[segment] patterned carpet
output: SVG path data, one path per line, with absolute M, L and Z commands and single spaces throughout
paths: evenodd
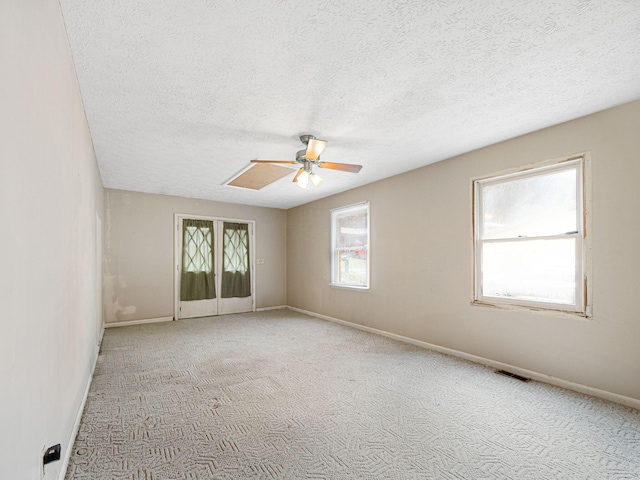
M 532 381 L 527 383 L 499 375 L 485 367 L 286 310 L 261 313 L 235 315 L 107 330 L 67 472 L 67 479 L 121 479 L 144 480 L 195 479 L 569 479 L 640 479 L 640 411 Z

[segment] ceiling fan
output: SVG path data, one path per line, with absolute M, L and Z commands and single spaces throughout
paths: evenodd
M 362 166 L 353 164 L 326 162 L 320 161 L 320 155 L 326 146 L 327 141 L 323 140 L 319 140 L 313 135 L 306 134 L 299 137 L 301 141 L 307 148 L 297 152 L 295 161 L 279 160 L 251 160 L 252 163 L 287 164 L 293 165 L 298 164 L 302 165 L 295 176 L 293 180 L 300 188 L 307 189 L 310 183 L 316 188 L 324 181 L 319 175 L 313 172 L 313 166 L 324 168 L 343 171 L 357 173 L 361 170 Z

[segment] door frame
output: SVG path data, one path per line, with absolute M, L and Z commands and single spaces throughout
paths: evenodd
M 180 230 L 180 224 L 182 219 L 193 219 L 213 221 L 214 222 L 219 221 L 237 223 L 244 223 L 251 224 L 253 234 L 250 235 L 249 244 L 251 281 L 252 295 L 252 312 L 256 312 L 256 277 L 255 273 L 256 229 L 255 220 L 239 219 L 201 215 L 180 213 L 174 213 L 173 232 L 174 230 L 174 266 L 173 270 L 174 280 L 174 320 L 180 320 L 179 310 L 180 302 L 180 271 L 182 259 L 182 233 Z M 214 237 L 218 234 L 214 232 Z M 215 295 L 219 295 L 218 291 Z

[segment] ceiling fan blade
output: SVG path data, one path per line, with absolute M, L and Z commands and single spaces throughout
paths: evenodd
M 336 163 L 328 162 L 319 162 L 317 165 L 318 167 L 343 171 L 357 173 L 361 170 L 362 166 L 353 164 Z
M 305 170 L 305 168 L 303 167 L 301 168 L 300 168 L 296 174 L 293 179 L 293 182 L 295 183 L 297 182 L 299 177 Z
M 253 159 L 249 161 L 252 163 L 261 163 L 280 164 L 295 164 L 299 163 L 295 161 L 273 160 L 261 160 Z
M 309 139 L 307 145 L 306 154 L 305 152 L 305 157 L 310 160 L 317 160 L 320 155 L 326 146 L 327 141 L 314 139 Z

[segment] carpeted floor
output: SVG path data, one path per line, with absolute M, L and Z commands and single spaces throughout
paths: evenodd
M 197 479 L 577 479 L 640 479 L 640 411 L 532 381 L 526 383 L 494 373 L 491 369 L 375 335 L 283 310 L 235 315 L 107 330 L 67 472 L 67 479 L 121 479 L 144 480 Z

